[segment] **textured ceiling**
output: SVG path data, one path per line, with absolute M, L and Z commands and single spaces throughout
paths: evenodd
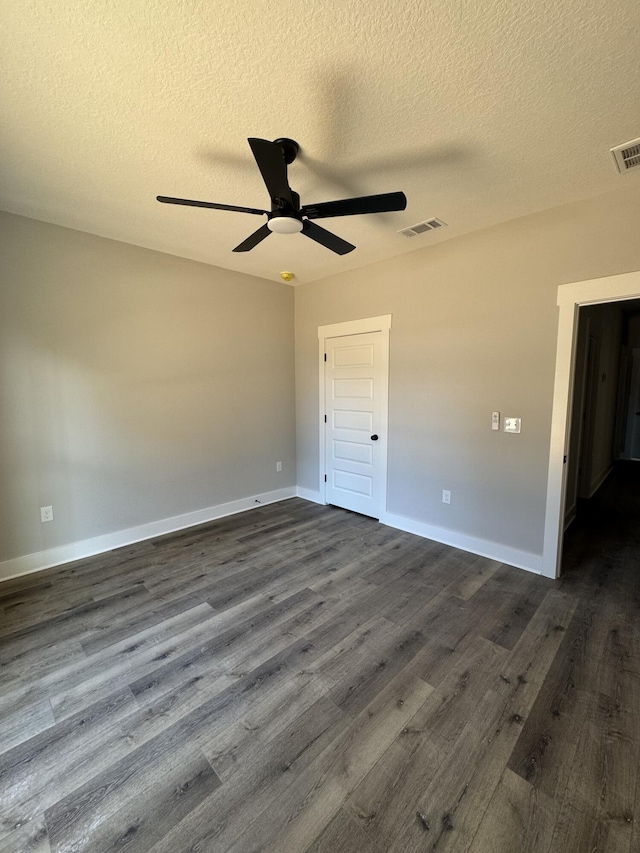
M 640 136 L 640 5 L 637 0 L 440 0 L 369 0 L 233 0 L 3 0 L 0 16 L 0 45 L 3 69 L 0 85 L 0 209 L 272 279 L 291 268 L 300 283 L 406 252 L 506 220 L 607 191 L 633 180 L 640 191 L 639 174 L 618 177 L 608 148 Z M 358 247 L 341 258 L 300 235 L 274 235 L 246 255 L 230 250 L 262 222 L 252 215 L 157 204 L 154 196 L 162 194 L 264 208 L 269 200 L 246 140 L 248 136 L 296 138 L 303 151 L 290 170 L 290 181 L 305 203 L 402 189 L 408 196 L 406 212 L 323 220 L 323 224 Z M 397 230 L 434 215 L 449 224 L 442 232 L 406 239 Z

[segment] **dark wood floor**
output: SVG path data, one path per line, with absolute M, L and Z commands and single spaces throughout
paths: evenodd
M 640 740 L 640 486 L 627 468 L 620 471 L 568 536 L 565 575 L 558 583 L 388 528 L 360 516 L 295 499 L 0 585 L 0 853 L 98 853 L 102 851 L 332 853 L 439 851 L 486 853 L 629 853 L 640 850 L 638 816 Z

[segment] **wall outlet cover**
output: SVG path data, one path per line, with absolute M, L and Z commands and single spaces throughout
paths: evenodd
M 41 507 L 40 510 L 41 522 L 48 522 L 53 521 L 53 509 L 51 505 L 46 507 Z
M 521 433 L 521 418 L 513 417 L 504 417 L 504 431 L 511 433 Z

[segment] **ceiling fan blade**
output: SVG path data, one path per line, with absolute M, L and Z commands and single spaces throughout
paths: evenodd
M 241 212 L 253 214 L 264 215 L 267 211 L 252 208 L 208 202 L 161 196 L 157 196 L 157 202 L 180 205 L 214 209 Z
M 275 203 L 280 199 L 284 200 L 290 207 L 295 207 L 290 186 L 288 182 L 287 169 L 284 152 L 281 146 L 273 142 L 257 138 L 249 138 L 248 141 L 270 196 Z
M 394 192 L 369 196 L 326 202 L 313 205 L 307 205 L 302 208 L 301 213 L 310 219 L 324 218 L 338 216 L 376 213 L 405 210 L 408 200 L 403 192 Z
M 302 233 L 329 249 L 338 254 L 343 255 L 353 251 L 356 247 L 329 231 L 304 219 Z
M 233 249 L 234 252 L 246 252 L 252 249 L 272 233 L 266 224 L 253 233 L 240 244 Z

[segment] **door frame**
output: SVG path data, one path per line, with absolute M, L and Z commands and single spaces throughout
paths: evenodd
M 552 414 L 542 567 L 542 574 L 551 578 L 559 578 L 561 565 L 566 491 L 566 461 L 569 449 L 574 381 L 576 360 L 578 313 L 581 306 L 636 299 L 640 297 L 640 271 L 565 284 L 558 287 L 557 301 L 559 313 L 555 375 Z
M 382 332 L 382 345 L 386 348 L 388 364 L 390 330 L 392 323 L 392 314 L 319 326 L 318 331 L 319 355 L 319 407 L 318 412 L 319 434 L 319 485 L 320 503 L 327 504 L 325 479 L 326 471 L 325 438 L 325 425 L 324 418 L 326 411 L 325 386 L 325 364 L 326 342 L 330 338 L 379 332 Z M 381 415 L 380 432 L 384 439 L 380 448 L 380 493 L 382 497 L 381 514 L 386 513 L 387 497 L 388 431 L 388 368 L 386 374 L 381 380 L 381 392 L 383 396 L 383 403 L 381 407 Z

